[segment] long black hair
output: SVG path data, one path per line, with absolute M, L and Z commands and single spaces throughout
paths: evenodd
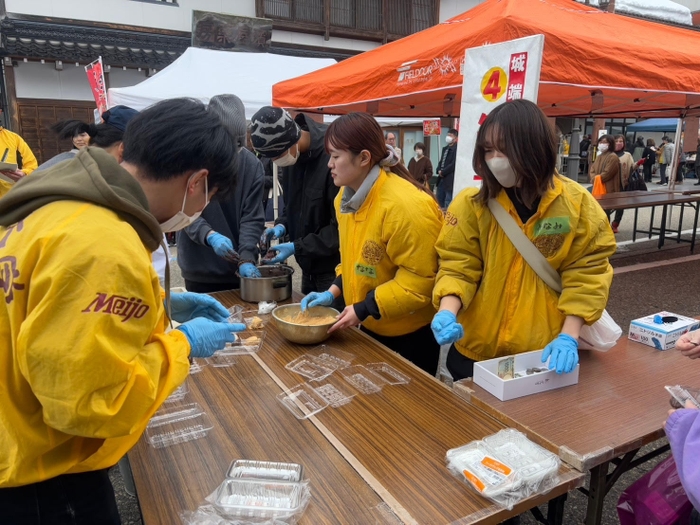
M 96 133 L 95 126 L 76 119 L 69 119 L 56 122 L 55 124 L 51 125 L 49 129 L 56 133 L 59 139 L 64 140 L 71 139 L 84 133 L 87 133 L 91 138 L 95 136 Z

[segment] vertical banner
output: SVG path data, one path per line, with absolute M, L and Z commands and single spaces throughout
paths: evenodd
M 88 79 L 96 104 L 101 120 L 101 115 L 108 109 L 106 88 L 102 60 L 101 55 L 99 58 L 86 66 L 85 69 Z
M 459 140 L 457 146 L 457 155 L 453 196 L 468 187 L 476 187 L 480 185 L 480 179 L 473 171 L 472 160 L 478 129 L 491 111 L 497 106 L 512 100 L 525 99 L 537 102 L 544 41 L 544 35 L 536 35 L 501 43 L 467 49 L 465 57 L 463 86 L 461 102 Z

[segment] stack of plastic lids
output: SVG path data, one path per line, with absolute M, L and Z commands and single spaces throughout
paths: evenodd
M 157 411 L 151 419 L 146 429 L 146 437 L 149 443 L 155 448 L 161 448 L 202 438 L 206 436 L 214 425 L 198 403 L 191 404 L 167 406 Z
M 466 481 L 480 494 L 509 509 L 519 502 L 537 493 L 546 492 L 556 485 L 560 463 L 558 456 L 533 443 L 522 433 L 513 429 L 505 429 L 491 436 L 448 451 L 446 457 L 448 468 L 457 476 Z

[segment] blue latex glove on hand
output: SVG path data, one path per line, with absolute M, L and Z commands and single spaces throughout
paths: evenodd
M 216 351 L 224 348 L 227 343 L 236 341 L 233 332 L 243 331 L 247 328 L 245 324 L 237 323 L 232 324 L 228 323 L 215 322 L 204 318 L 196 318 L 177 327 L 177 329 L 183 332 L 189 341 L 191 349 L 190 357 L 194 357 L 203 358 L 212 356 Z
M 282 263 L 291 256 L 294 255 L 295 249 L 294 244 L 290 242 L 291 243 L 286 243 L 280 244 L 269 249 L 277 252 L 277 255 L 269 260 L 263 259 L 263 264 L 277 264 Z
M 541 360 L 544 364 L 549 358 L 549 363 L 548 368 L 551 370 L 556 368 L 556 373 L 571 373 L 579 362 L 578 347 L 578 341 L 569 335 L 561 333 L 545 347 Z
M 230 261 L 238 261 L 239 257 L 238 253 L 235 250 L 232 241 L 225 236 L 218 233 L 213 233 L 207 236 L 206 241 L 213 249 L 216 254 L 221 257 Z
M 301 304 L 301 312 L 305 311 L 309 308 L 312 308 L 316 306 L 330 306 L 333 302 L 335 298 L 330 291 L 326 291 L 321 293 L 317 292 L 312 292 L 307 295 L 302 299 Z
M 218 301 L 210 296 L 203 294 L 188 292 L 183 293 L 171 293 L 171 311 L 173 320 L 182 323 L 189 321 L 195 318 L 202 317 L 217 322 L 225 322 L 228 318 L 230 314 L 226 308 Z
M 462 326 L 458 322 L 455 314 L 447 310 L 442 310 L 435 315 L 431 323 L 431 328 L 437 342 L 441 345 L 454 343 L 464 337 L 464 331 Z
M 257 267 L 253 264 L 247 262 L 240 265 L 238 272 L 241 277 L 252 278 L 260 278 L 261 274 Z
M 264 248 L 265 252 L 266 251 L 271 239 L 280 239 L 285 235 L 286 231 L 285 227 L 281 223 L 271 228 L 266 228 L 263 233 L 260 240 L 261 250 Z

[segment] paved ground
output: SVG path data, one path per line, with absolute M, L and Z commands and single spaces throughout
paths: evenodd
M 631 243 L 634 212 L 628 211 L 623 218 L 617 239 L 620 245 L 612 263 L 616 270 L 608 306 L 608 310 L 626 333 L 631 320 L 644 314 L 666 309 L 684 315 L 698 315 L 700 308 L 698 298 L 700 290 L 700 258 L 690 257 L 689 244 L 668 243 L 663 250 L 657 250 L 656 241 Z M 616 511 L 617 500 L 622 491 L 667 455 L 631 471 L 622 476 L 607 498 L 602 525 L 619 524 Z M 115 468 L 111 473 L 124 525 L 139 525 L 141 522 L 136 499 L 125 492 L 119 471 Z M 570 493 L 566 508 L 564 524 L 578 524 L 583 522 L 586 506 L 586 497 L 578 491 Z M 681 229 L 689 231 L 692 227 L 693 214 L 686 211 Z M 639 211 L 639 225 L 648 224 L 651 215 L 650 209 Z M 182 281 L 175 263 L 172 270 L 173 286 L 182 286 Z M 530 514 L 522 517 L 523 525 L 536 524 L 535 520 Z M 294 281 L 295 290 L 300 288 L 300 273 L 297 268 Z M 679 216 L 678 209 L 674 209 L 671 223 L 677 225 Z M 694 189 L 694 179 L 684 183 L 683 188 Z M 662 189 L 653 183 L 649 188 L 653 191 Z M 660 219 L 660 213 L 655 216 L 657 227 Z M 176 249 L 172 249 L 173 257 L 176 257 Z M 654 448 L 657 444 L 642 451 Z M 689 367 L 696 364 L 689 362 Z M 665 391 L 658 394 L 665 396 Z M 541 508 L 546 514 L 546 507 Z

